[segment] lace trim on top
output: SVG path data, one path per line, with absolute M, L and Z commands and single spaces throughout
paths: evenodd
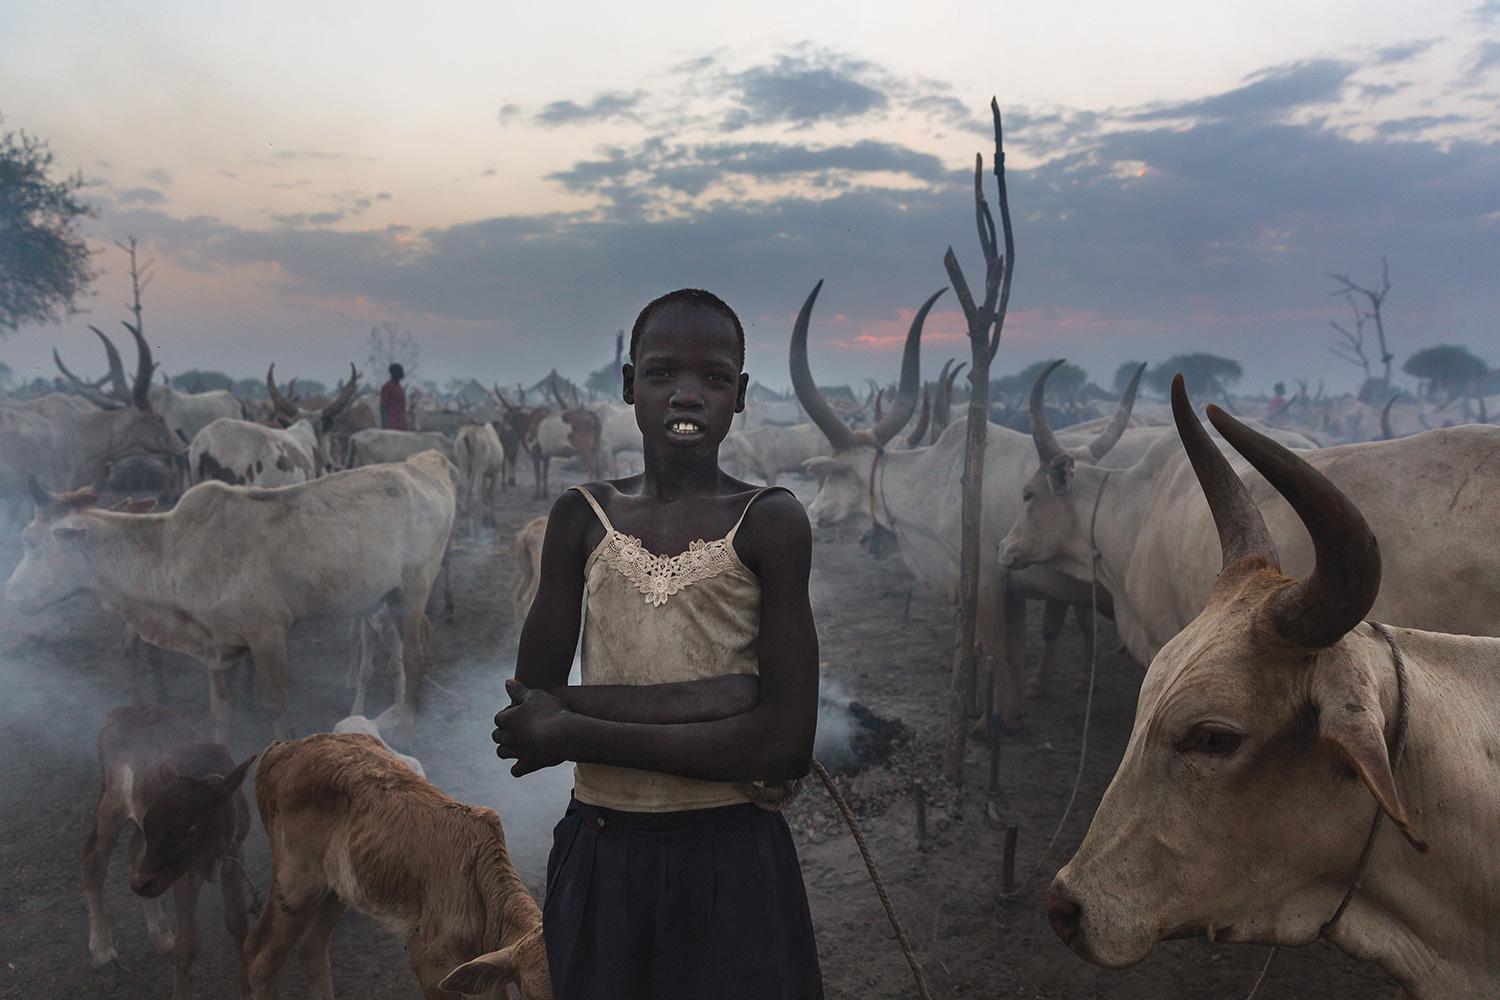
M 736 565 L 736 558 L 731 548 L 732 538 L 728 537 L 707 541 L 701 539 L 691 542 L 687 551 L 671 556 L 658 555 L 647 550 L 639 539 L 609 527 L 598 556 L 627 579 L 652 606 L 660 607 L 672 596 L 691 584 L 714 577 Z

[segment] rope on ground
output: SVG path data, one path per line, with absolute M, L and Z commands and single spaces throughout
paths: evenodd
M 240 874 L 251 893 L 252 901 L 249 909 L 251 913 L 259 915 L 263 906 L 263 899 L 256 885 L 246 870 L 241 856 L 237 854 L 229 854 L 225 856 L 225 861 L 233 864 Z
M 860 827 L 850 807 L 825 766 L 815 758 L 811 764 L 842 814 L 850 830 L 914 978 L 919 996 L 924 1000 L 932 1000 L 922 967 L 914 952 L 909 939 L 895 911 L 894 907 Z
M 1279 952 L 1279 946 L 1273 946 L 1259 975 L 1246 999 L 1247 1000 L 1256 1000 L 1268 978 L 1275 960 Z
M 1091 553 L 1091 575 L 1090 586 L 1091 608 L 1091 651 L 1087 692 L 1077 768 L 1070 793 L 1062 814 L 1046 846 L 1016 889 L 1009 893 L 996 893 L 998 899 L 1007 900 L 1018 898 L 1027 891 L 1036 875 L 1050 856 L 1070 816 L 1081 786 L 1086 764 L 1092 705 L 1094 695 L 1099 646 L 1098 641 L 1097 572 L 1100 556 L 1095 539 L 1095 527 L 1101 500 L 1110 475 L 1107 471 L 1103 477 L 1094 505 L 1089 530 L 1089 541 Z

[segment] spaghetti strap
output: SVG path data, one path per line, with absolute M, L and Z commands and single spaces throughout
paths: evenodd
M 750 498 L 736 523 L 725 537 L 725 541 L 732 545 L 734 539 L 749 510 L 760 497 L 766 493 L 779 490 L 794 496 L 788 488 L 781 486 L 768 486 L 760 489 Z
M 580 485 L 575 485 L 568 488 L 582 494 L 608 533 L 614 533 L 615 529 L 601 506 L 588 490 Z

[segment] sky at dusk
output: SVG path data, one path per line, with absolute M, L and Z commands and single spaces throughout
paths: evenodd
M 1359 373 L 1333 356 L 1331 322 L 1349 318 L 1327 272 L 1374 284 L 1387 255 L 1392 285 L 1385 320 L 1398 360 L 1431 343 L 1463 343 L 1500 366 L 1500 3 L 1140 3 L 1093 4 L 473 4 L 91 4 L 26 2 L 0 5 L 0 125 L 46 138 L 64 168 L 81 170 L 100 216 L 87 225 L 104 271 L 85 314 L 0 341 L 0 357 L 22 376 L 51 375 L 54 345 L 77 371 L 104 369 L 86 322 L 115 326 L 128 288 L 116 239 L 137 235 L 157 263 L 145 310 L 154 348 L 167 372 L 210 367 L 242 378 L 277 371 L 333 382 L 352 360 L 363 366 L 371 324 L 396 321 L 420 342 L 419 379 L 535 380 L 553 366 L 577 378 L 611 359 L 614 336 L 652 296 L 679 286 L 709 287 L 738 309 L 748 330 L 748 370 L 773 386 L 787 386 L 786 344 L 797 307 L 817 279 L 827 279 L 811 329 L 813 369 L 821 382 L 892 378 L 911 311 L 947 281 L 941 257 L 951 243 L 975 287 L 982 286 L 972 204 L 973 155 L 993 152 L 988 99 L 1001 101 L 1018 257 L 1011 311 L 995 372 L 1015 371 L 1040 358 L 1069 356 L 1106 385 L 1118 363 L 1205 349 L 1240 359 L 1249 392 L 1298 375 L 1352 389 Z M 951 293 L 929 319 L 923 370 L 968 350 Z

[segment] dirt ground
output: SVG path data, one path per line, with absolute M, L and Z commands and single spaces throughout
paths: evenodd
M 1240 998 L 1247 994 L 1268 952 L 1262 947 L 1181 941 L 1159 945 L 1145 962 L 1125 971 L 1097 969 L 1072 956 L 1048 928 L 1041 903 L 1047 881 L 1077 845 L 1125 747 L 1141 676 L 1104 622 L 1089 753 L 1078 801 L 1051 859 L 1038 858 L 1064 806 L 1077 764 L 1084 698 L 1070 683 L 1086 675 L 1080 639 L 1070 628 L 1062 640 L 1060 677 L 1030 708 L 1024 731 L 1002 741 L 998 792 L 989 794 L 987 754 L 971 742 L 964 791 L 953 790 L 941 779 L 952 610 L 913 588 L 899 557 L 876 563 L 858 549 L 851 529 L 817 532 L 812 588 L 830 702 L 853 702 L 856 758 L 839 768 L 936 998 Z M 171 961 L 153 953 L 128 883 L 126 849 L 117 849 L 106 898 L 121 963 L 98 969 L 90 967 L 79 861 L 99 785 L 94 742 L 104 713 L 146 691 L 120 653 L 120 623 L 89 598 L 77 596 L 36 617 L 0 607 L 0 1000 L 165 997 L 170 991 Z M 524 485 L 503 495 L 496 532 L 458 541 L 452 565 L 458 616 L 436 626 L 422 722 L 414 748 L 435 784 L 457 798 L 496 807 L 527 885 L 540 892 L 552 822 L 560 817 L 571 780 L 568 766 L 516 781 L 493 756 L 487 733 L 513 662 L 517 628 L 510 609 L 513 532 L 547 507 Z M 829 998 L 869 1000 L 917 995 L 855 847 L 824 790 L 812 780 L 787 815 L 799 843 Z M 293 733 L 300 736 L 329 727 L 348 712 L 346 625 L 322 621 L 297 626 L 290 641 Z M 349 913 L 334 934 L 334 982 L 341 997 L 374 1000 L 418 995 L 400 943 L 367 918 Z M 1397 988 L 1381 971 L 1321 944 L 1282 952 L 1263 997 L 1390 998 Z M 232 998 L 232 966 L 215 886 L 199 901 L 205 948 L 195 966 L 195 996 Z M 186 658 L 169 657 L 169 702 L 207 726 L 207 686 L 202 669 Z M 1041 866 L 1019 899 L 998 902 L 1003 827 L 1019 826 L 1018 876 Z M 269 719 L 242 705 L 231 750 L 241 759 L 270 740 Z M 263 891 L 269 866 L 266 838 L 257 822 L 246 845 L 247 872 Z M 912 786 L 926 787 L 928 842 L 918 847 Z M 18 531 L 0 537 L 0 577 L 19 559 Z M 390 678 L 381 676 L 372 691 L 371 715 L 390 701 Z M 286 996 L 305 996 L 294 961 L 286 973 Z M 1031 615 L 1027 655 L 1040 651 L 1039 614 Z M 820 738 L 820 754 L 837 759 L 837 747 Z M 840 730 L 830 715 L 824 738 Z

